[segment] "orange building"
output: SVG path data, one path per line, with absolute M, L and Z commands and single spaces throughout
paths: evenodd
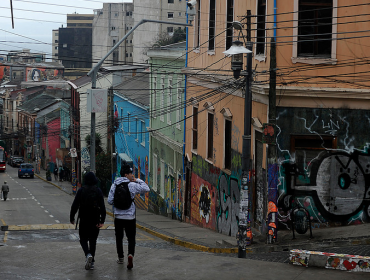
M 234 40 L 253 41 L 253 67 L 251 129 L 251 173 L 248 198 L 249 218 L 252 227 L 261 232 L 270 234 L 269 242 L 277 241 L 277 229 L 283 229 L 289 221 L 286 217 L 296 207 L 302 208 L 315 226 L 345 225 L 370 221 L 370 175 L 368 151 L 370 118 L 370 102 L 367 55 L 370 46 L 368 42 L 368 20 L 366 16 L 370 10 L 368 1 L 358 1 L 354 4 L 338 0 L 309 1 L 301 0 L 285 1 L 263 0 L 248 1 L 230 0 L 197 0 L 194 18 L 190 17 L 193 26 L 188 28 L 188 49 L 186 99 L 186 167 L 184 213 L 185 219 L 192 223 L 234 236 L 238 227 L 240 201 L 242 148 L 244 129 L 244 78 L 234 79 L 231 68 L 231 58 L 224 55 Z M 270 66 L 272 60 L 271 39 L 276 40 L 276 68 Z M 263 123 L 273 123 L 271 113 L 276 113 L 276 127 L 270 126 L 271 131 L 263 129 Z M 271 87 L 270 73 L 276 70 L 276 91 Z M 232 28 L 232 21 L 239 21 L 244 26 L 241 32 Z M 270 133 L 277 143 L 266 145 L 264 136 Z M 276 108 L 269 106 L 269 99 L 276 95 Z M 268 157 L 268 151 L 276 150 L 276 156 Z M 251 22 L 250 39 L 247 30 L 249 18 Z

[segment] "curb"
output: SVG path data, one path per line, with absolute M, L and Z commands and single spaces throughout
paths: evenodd
M 44 181 L 50 184 L 51 184 L 64 192 L 70 195 L 72 194 L 69 193 L 65 190 L 59 186 L 55 184 L 50 181 L 48 181 L 42 177 L 37 174 L 34 174 L 35 176 Z
M 307 267 L 317 267 L 330 269 L 341 270 L 351 272 L 370 272 L 370 257 L 365 256 L 353 255 L 331 253 L 314 251 L 309 251 L 303 250 L 295 249 L 290 251 L 290 255 L 289 259 L 291 264 L 296 265 Z
M 296 248 L 302 248 L 302 250 L 312 251 L 316 251 L 327 250 L 328 247 L 356 246 L 361 245 L 370 245 L 370 236 L 359 236 L 352 238 L 324 239 L 318 240 L 314 243 L 309 242 L 305 242 L 293 244 L 282 244 L 270 245 L 266 244 L 253 247 L 253 253 L 266 253 L 286 251 L 294 250 Z
M 180 239 L 163 234 L 149 228 L 136 223 L 136 227 L 148 233 L 166 241 L 176 245 L 195 250 L 204 252 L 215 253 L 233 254 L 237 254 L 238 252 L 238 248 L 219 248 L 209 247 L 182 240 Z M 107 211 L 107 215 L 114 217 L 113 213 Z M 247 249 L 247 253 L 252 253 L 252 249 Z

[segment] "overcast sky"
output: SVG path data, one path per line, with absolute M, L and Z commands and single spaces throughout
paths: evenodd
M 57 29 L 63 26 L 66 27 L 67 14 L 75 13 L 84 14 L 93 14 L 93 9 L 98 9 L 103 7 L 103 3 L 115 3 L 132 2 L 132 0 L 110 0 L 112 1 L 103 0 L 99 1 L 93 0 L 13 0 L 14 29 L 12 29 L 12 25 L 10 4 L 10 0 L 0 0 L 0 55 L 6 54 L 8 50 L 20 50 L 24 48 L 28 48 L 35 52 L 43 52 L 47 54 L 47 57 L 51 57 L 52 45 L 51 47 L 52 37 L 52 30 Z

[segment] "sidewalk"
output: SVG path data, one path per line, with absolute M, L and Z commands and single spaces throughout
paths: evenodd
M 224 235 L 211 230 L 199 227 L 194 225 L 151 213 L 144 210 L 137 209 L 137 227 L 149 233 L 174 244 L 201 251 L 216 253 L 227 253 L 236 254 L 238 251 L 236 237 Z M 292 241 L 292 232 L 286 230 L 278 232 L 278 242 L 274 244 L 265 244 L 266 237 L 255 234 L 252 246 L 247 248 L 247 253 L 264 253 L 282 251 L 288 251 L 296 249 L 304 250 L 319 251 L 323 248 L 356 245 L 370 245 L 370 223 L 358 225 L 338 227 L 318 228 L 313 229 L 313 239 L 309 239 L 309 232 L 303 235 L 296 234 L 296 239 Z M 68 182 L 61 182 L 52 180 L 50 183 L 71 195 L 72 195 L 72 185 Z M 36 176 L 46 181 L 46 171 L 42 169 L 40 174 L 36 174 Z M 107 198 L 105 198 L 107 213 L 112 216 L 112 206 L 107 204 Z

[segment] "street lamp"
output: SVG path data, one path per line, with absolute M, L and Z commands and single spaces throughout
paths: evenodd
M 238 79 L 243 66 L 243 54 L 247 52 L 247 69 L 246 76 L 245 99 L 244 126 L 243 144 L 242 153 L 242 180 L 240 193 L 239 216 L 238 232 L 236 237 L 238 241 L 238 258 L 246 258 L 246 247 L 252 243 L 252 235 L 249 216 L 249 206 L 250 204 L 249 199 L 250 171 L 251 163 L 250 165 L 251 137 L 251 128 L 252 96 L 251 92 L 252 70 L 252 42 L 248 42 L 248 48 L 245 48 L 241 41 L 235 41 L 230 48 L 226 51 L 224 53 L 232 57 L 231 69 L 233 70 L 235 79 Z
M 242 42 L 238 40 L 233 42 L 231 47 L 226 51 L 222 52 L 225 54 L 231 56 L 231 69 L 233 70 L 234 74 L 234 78 L 237 79 L 240 77 L 240 73 L 243 68 L 243 54 L 247 53 L 248 54 L 253 52 L 244 47 Z

